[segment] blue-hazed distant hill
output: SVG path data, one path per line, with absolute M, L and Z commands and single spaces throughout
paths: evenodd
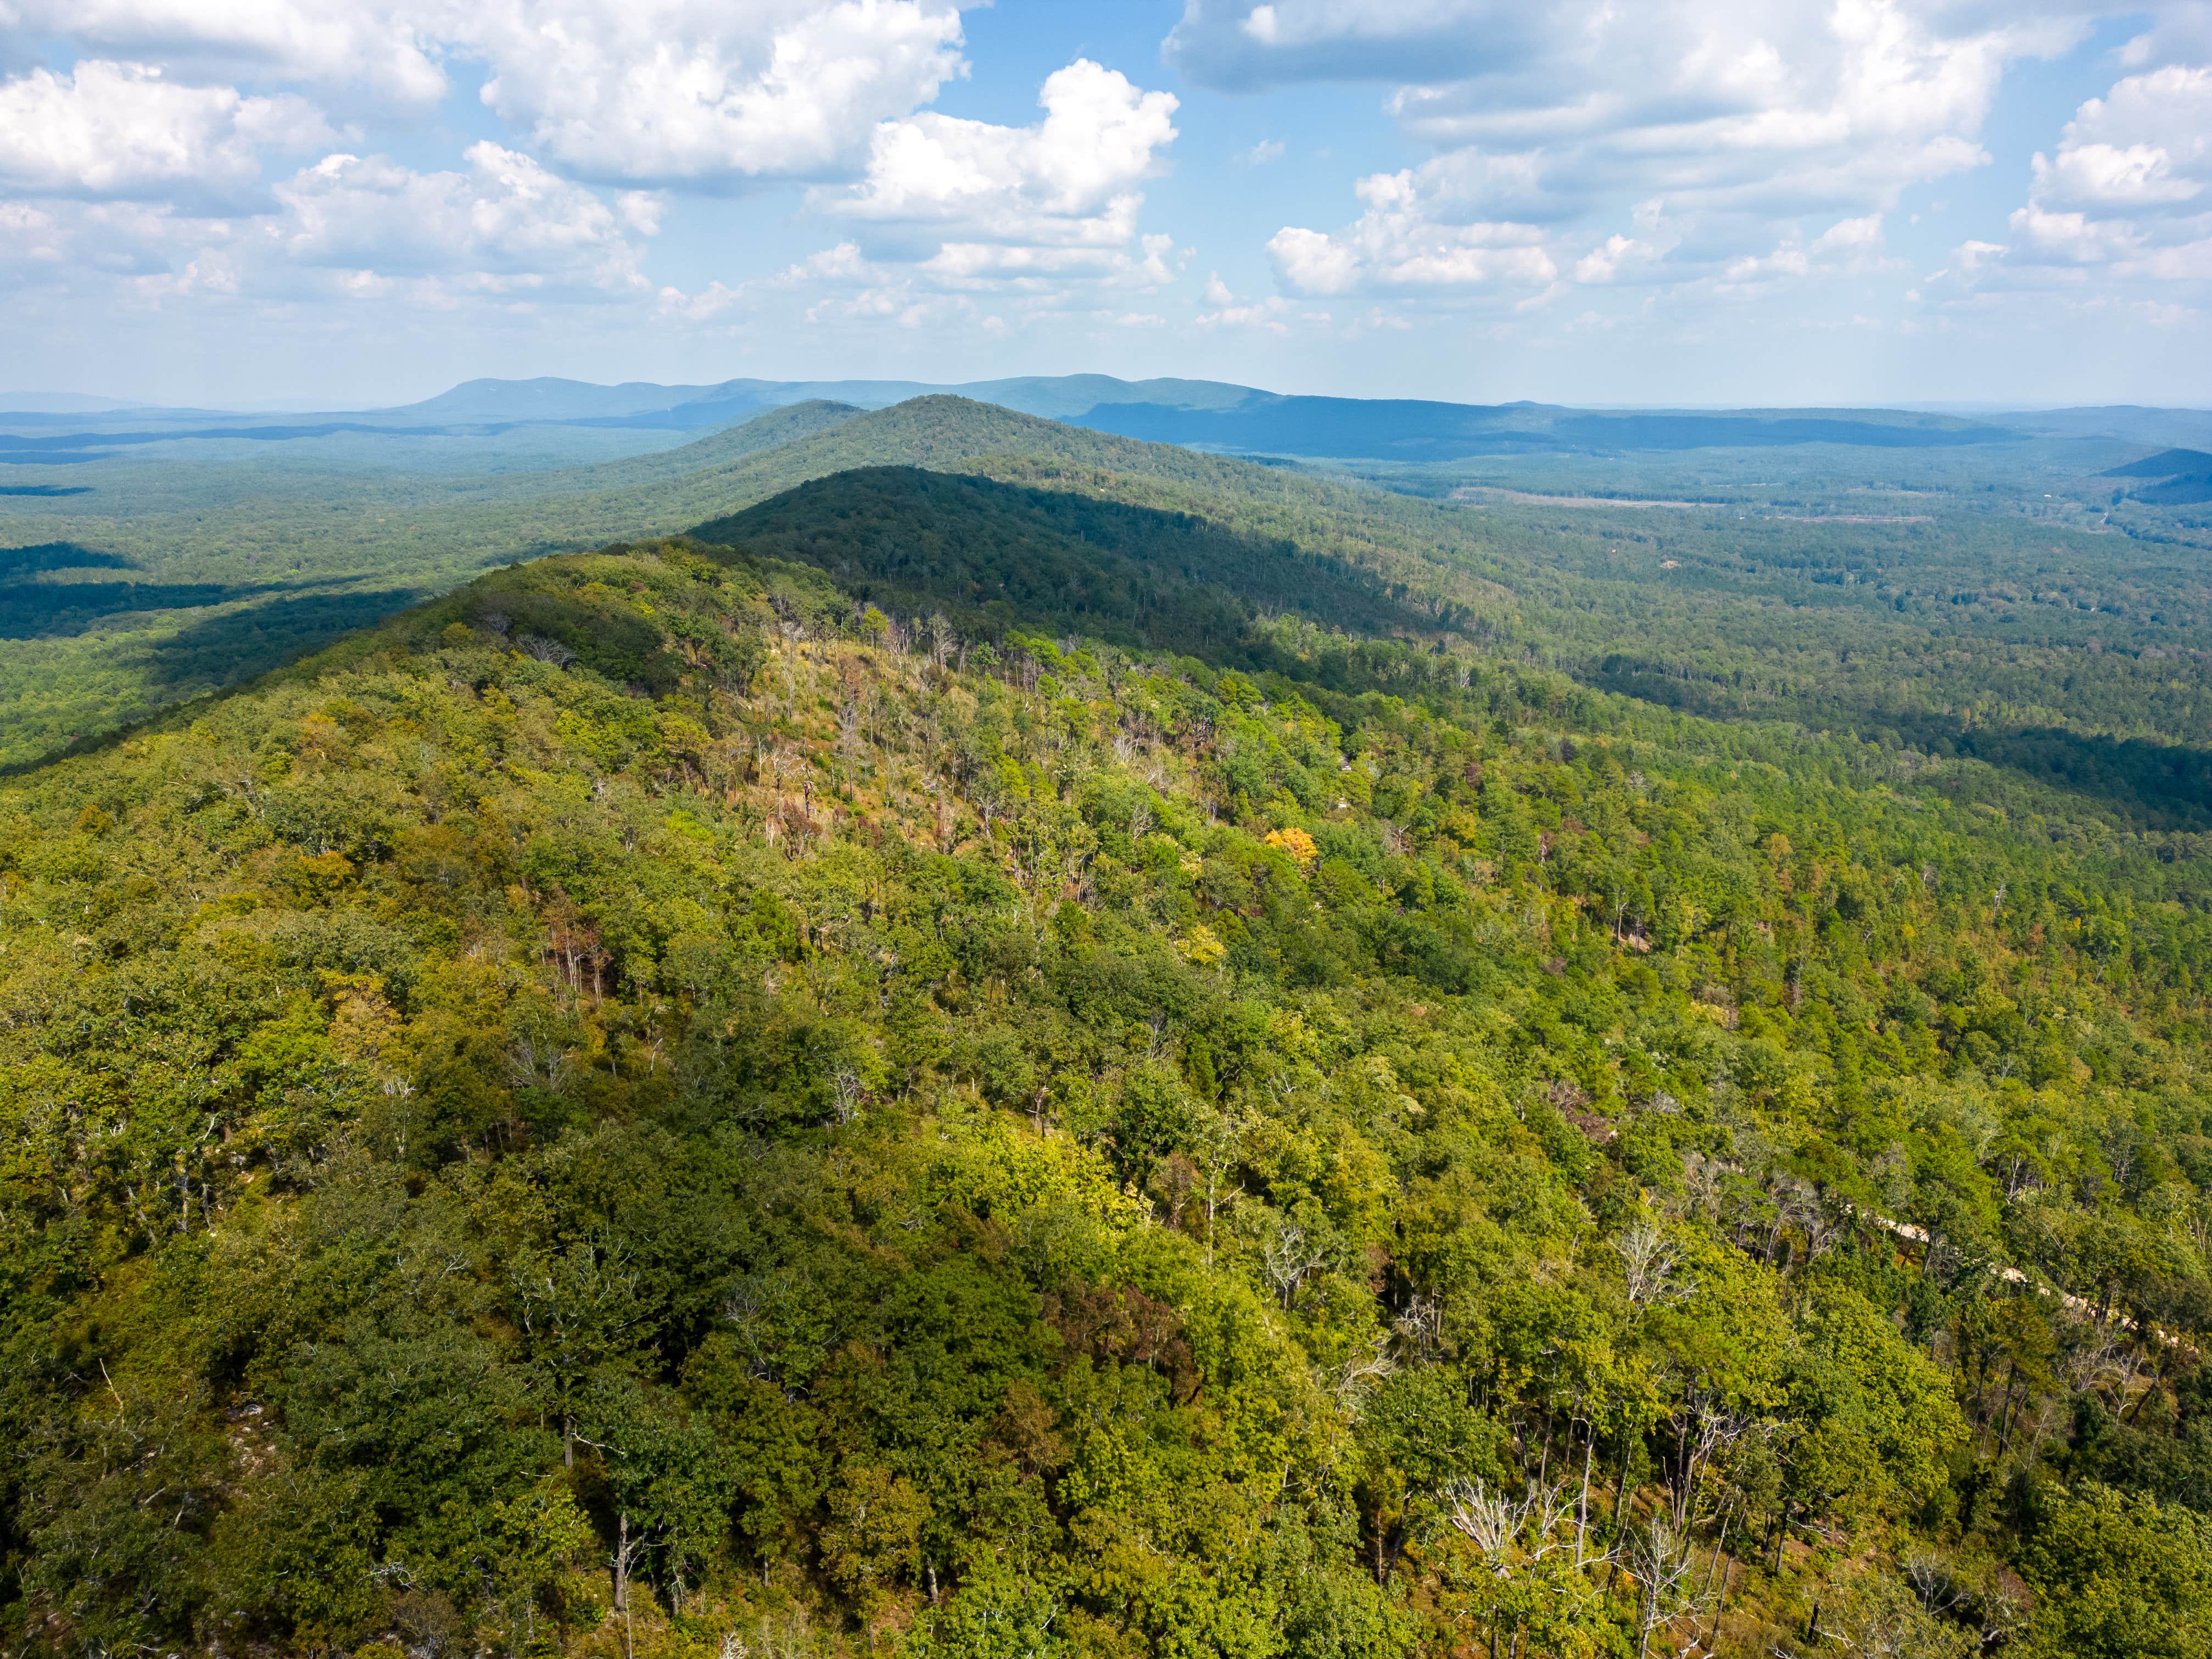
M 2130 492 L 2138 500 L 2154 505 L 2189 505 L 2212 501 L 2212 453 L 2185 448 L 2173 448 L 2106 471 L 2102 476 L 2113 478 L 2152 480 L 2147 486 Z
M 657 388 L 637 382 L 607 387 L 567 380 L 472 381 L 423 402 L 377 414 L 392 421 L 554 421 L 574 424 L 695 430 L 731 424 L 763 409 L 805 399 L 828 399 L 870 409 L 944 392 L 1123 436 L 1231 453 L 1346 459 L 1434 460 L 1480 454 L 1615 452 L 1829 443 L 1883 448 L 1918 448 L 2006 441 L 2021 434 L 2001 422 L 1936 414 L 1875 410 L 1593 411 L 1529 403 L 1486 405 L 1426 400 L 1290 396 L 1220 382 L 1166 379 L 1133 382 L 1091 374 L 1024 377 L 941 386 L 905 380 L 774 382 L 755 380 Z
M 772 381 L 742 378 L 709 385 L 663 386 L 635 382 L 609 386 L 549 377 L 520 381 L 478 379 L 422 402 L 375 412 L 384 420 L 506 422 L 526 421 L 689 430 L 725 425 L 767 408 L 823 399 L 865 408 L 882 408 L 920 396 L 951 393 L 1046 418 L 1067 419 L 1127 402 L 1169 409 L 1227 409 L 1272 395 L 1238 385 L 1170 379 L 1131 382 L 1101 374 L 1024 377 L 950 385 L 905 380 Z
M 556 378 L 471 380 L 412 404 L 373 410 L 257 414 L 198 410 L 120 409 L 58 414 L 49 396 L 41 410 L 0 410 L 0 465 L 78 462 L 185 440 L 237 439 L 489 437 L 522 428 L 609 428 L 699 434 L 732 428 L 770 410 L 821 400 L 872 410 L 943 392 L 1109 434 L 1231 454 L 1423 463 L 1480 456 L 1607 454 L 1830 445 L 1877 450 L 1926 450 L 2053 440 L 2101 438 L 2147 445 L 2196 443 L 2212 426 L 2206 411 L 2124 409 L 1959 413 L 1852 409 L 1590 410 L 1525 402 L 1493 404 L 1287 395 L 1229 383 L 1170 378 L 1131 381 L 1099 374 L 1019 377 L 943 386 L 901 380 L 778 381 L 748 378 L 681 386 L 634 381 L 611 386 Z M 2202 501 L 2193 474 L 2136 492 L 2143 501 Z M 611 453 L 634 453 L 636 441 L 609 434 Z
M 1887 448 L 1923 448 L 2007 441 L 2019 435 L 2007 428 L 1945 416 L 1887 411 L 1595 412 L 1525 403 L 1486 406 L 1425 401 L 1255 395 L 1230 408 L 1201 409 L 1133 402 L 1100 405 L 1079 416 L 1079 423 L 1125 436 L 1224 451 L 1346 459 L 1443 460 L 1474 455 L 1549 452 L 1581 453 L 1836 444 Z

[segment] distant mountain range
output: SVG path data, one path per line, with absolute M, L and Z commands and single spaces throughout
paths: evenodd
M 761 409 L 822 399 L 875 409 L 922 396 L 948 392 L 1047 418 L 1074 421 L 1099 407 L 1136 404 L 1195 410 L 1226 410 L 1270 394 L 1225 383 L 1170 380 L 1130 382 L 1095 375 L 1027 377 L 946 386 L 903 380 L 771 381 L 738 379 L 708 386 L 663 386 L 635 382 L 608 386 L 548 377 L 521 381 L 474 380 L 422 402 L 375 412 L 391 421 L 540 421 L 690 429 L 722 425 Z
M 1254 395 L 1235 405 L 1216 410 L 1137 404 L 1097 407 L 1080 417 L 1080 423 L 1127 436 L 1221 451 L 1345 459 L 1436 460 L 1542 451 L 1593 453 L 1831 443 L 1889 448 L 1942 447 L 2014 441 L 2019 434 L 2002 428 L 1942 416 L 1876 411 L 1589 412 L 1525 403 L 1489 407 L 1428 402 Z
M 903 381 L 774 382 L 738 380 L 706 386 L 598 386 L 568 380 L 471 381 L 431 399 L 379 413 L 394 422 L 556 420 L 570 423 L 684 429 L 720 426 L 766 407 L 817 398 L 876 409 L 921 396 L 947 393 L 1121 435 L 1225 453 L 1416 461 L 1545 451 L 1578 453 L 1829 442 L 1881 447 L 1918 447 L 2006 441 L 2019 434 L 1999 425 L 1941 415 L 1856 410 L 1594 412 L 1524 402 L 1498 405 L 1283 395 L 1225 383 L 1170 379 L 1129 382 L 1103 375 L 1023 378 L 944 386 Z
M 106 400 L 46 393 L 0 416 L 15 435 L 0 438 L 0 464 L 91 459 L 114 449 L 187 438 L 283 440 L 347 432 L 421 436 L 499 433 L 522 425 L 703 432 L 731 427 L 769 410 L 823 399 L 868 410 L 945 392 L 1103 432 L 1226 453 L 1423 463 L 1484 455 L 1607 453 L 1827 444 L 1878 449 L 1954 447 L 2045 440 L 2101 438 L 2169 446 L 2212 441 L 2212 413 L 2124 407 L 1976 415 L 1875 410 L 1594 410 L 1525 402 L 1486 405 L 1436 401 L 1291 396 L 1225 383 L 1167 378 L 1131 382 L 1096 374 L 990 380 L 949 386 L 899 380 L 781 381 L 747 380 L 677 386 L 633 381 L 611 386 L 554 378 L 469 380 L 433 398 L 395 408 L 271 416 L 93 406 Z

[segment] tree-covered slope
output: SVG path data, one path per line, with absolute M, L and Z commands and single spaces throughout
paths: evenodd
M 1122 645 L 1206 656 L 1273 648 L 1252 628 L 1261 617 L 1292 616 L 1369 635 L 1438 629 L 1435 610 L 1403 602 L 1375 570 L 1302 547 L 1297 540 L 1235 532 L 1206 518 L 1059 489 L 1002 483 L 989 478 L 899 467 L 842 471 L 695 530 L 697 540 L 741 546 L 749 555 L 817 565 L 862 600 L 905 613 L 946 607 L 963 629 L 996 633 L 1018 623 L 1094 634 Z
M 167 703 L 240 683 L 495 566 L 550 550 L 590 545 L 652 526 L 656 503 L 674 481 L 720 468 L 757 451 L 818 434 L 857 412 L 849 406 L 816 401 L 779 409 L 673 450 L 557 471 L 495 471 L 478 477 L 215 460 L 86 470 L 67 495 L 24 500 L 39 515 L 0 524 L 0 535 L 21 543 L 0 552 L 0 765 L 21 765 L 103 735 Z M 678 512 L 662 527 L 679 526 L 698 514 Z
M 558 493 L 593 495 L 644 484 L 662 484 L 719 466 L 726 466 L 750 455 L 832 430 L 862 412 L 854 405 L 816 398 L 764 411 L 688 444 L 645 455 L 574 470 L 561 477 Z
M 2203 739 L 2212 690 L 2202 637 L 2212 617 L 2187 553 L 2057 528 L 2025 531 L 1978 507 L 1872 517 L 1785 510 L 1752 519 L 1733 506 L 1685 516 L 1432 502 L 1354 483 L 1085 430 L 950 396 L 916 398 L 661 484 L 651 511 L 636 496 L 595 498 L 590 521 L 672 532 L 716 507 L 720 516 L 837 471 L 888 465 L 951 471 L 1202 520 L 1229 534 L 1364 571 L 1435 629 L 1597 686 L 1723 719 L 1789 720 L 1937 754 L 1972 756 L 2077 793 L 2129 821 L 2199 829 L 2212 822 L 2212 762 Z
M 1265 599 L 1306 582 L 1395 625 L 1371 570 L 1061 489 L 884 469 L 801 489 L 714 532 L 500 570 L 263 684 L 0 788 L 0 1601 L 11 1652 L 1075 1656 L 1715 1653 L 2198 1654 L 2212 1641 L 2212 1443 L 2199 1347 L 2211 1325 L 2203 851 L 2189 836 L 2134 836 L 1978 766 L 1683 717 L 1442 643 L 1334 635 Z M 1136 613 L 1202 621 L 1177 657 L 1135 650 Z
M 2048 527 L 2026 530 L 1977 509 L 1871 517 L 1792 510 L 1750 517 L 1734 504 L 1688 514 L 1498 503 L 1474 507 L 1408 497 L 1344 481 L 1080 430 L 941 396 L 868 413 L 818 438 L 771 449 L 684 489 L 684 503 L 720 492 L 739 504 L 842 468 L 891 464 L 963 472 L 1200 519 L 1230 533 L 1370 573 L 1392 599 L 1487 651 L 1664 705 L 1721 719 L 1795 721 L 1941 757 L 1969 756 L 2069 791 L 2124 822 L 2200 830 L 2212 823 L 2212 761 L 2203 736 L 2212 708 L 2212 661 L 2202 644 L 2212 612 L 2188 552 Z
M 1295 473 L 1074 427 L 952 395 L 921 397 L 860 416 L 830 430 L 758 456 L 698 483 L 701 490 L 720 489 L 732 507 L 741 507 L 811 478 L 862 466 L 899 465 L 988 476 L 1017 464 L 1031 470 L 1080 469 L 1067 480 L 1075 488 L 1086 477 L 1147 479 L 1225 496 L 1253 493 L 1255 480 L 1266 479 L 1273 490 L 1295 501 L 1337 500 L 1364 493 Z
M 1176 512 L 1202 508 L 1243 534 L 1297 540 L 1322 558 L 1374 562 L 1376 535 L 1399 547 L 1398 510 L 1380 493 L 1114 438 L 957 398 L 936 397 L 862 415 L 826 402 L 791 406 L 673 451 L 558 472 L 385 482 L 240 467 L 157 468 L 133 485 L 137 506 L 122 520 L 106 513 L 110 485 L 24 522 L 28 546 L 78 550 L 77 562 L 0 586 L 0 626 L 17 641 L 0 668 L 0 759 L 20 763 L 96 736 L 173 699 L 237 682 L 495 564 L 622 537 L 676 532 L 842 470 L 884 465 L 963 471 Z M 1428 525 L 1414 540 L 1434 553 L 1442 544 Z M 235 497 L 210 511 L 210 488 Z M 1439 510 L 1413 502 L 1426 525 Z

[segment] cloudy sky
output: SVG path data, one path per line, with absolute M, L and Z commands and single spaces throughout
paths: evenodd
M 878 375 L 957 380 L 1017 373 L 1178 374 L 1347 395 L 1692 403 L 2212 402 L 2212 0 L 2103 7 L 2090 0 L 62 0 L 0 1 L 0 386 L 218 404 L 400 402 L 477 374 L 683 380 Z

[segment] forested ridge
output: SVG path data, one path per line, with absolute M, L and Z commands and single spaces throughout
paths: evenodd
M 932 397 L 863 414 L 834 404 L 799 404 L 659 453 L 548 471 L 488 456 L 471 475 L 461 439 L 408 440 L 410 465 L 288 459 L 101 463 L 55 472 L 68 494 L 0 500 L 0 764 L 26 765 L 177 701 L 234 684 L 511 559 L 690 528 L 837 472 L 896 465 L 1200 520 L 1247 543 L 1359 568 L 1483 652 L 1720 720 L 1788 720 L 1942 757 L 1968 754 L 2165 827 L 2202 827 L 2212 805 L 2203 742 L 2207 703 L 2198 510 L 2115 502 L 2107 466 L 2142 447 L 2119 442 L 1874 453 L 1838 447 L 1680 452 L 1668 461 L 1518 459 L 1477 469 L 1382 469 L 1389 489 L 1306 465 L 1269 466 L 1119 438 L 950 397 Z M 1677 497 L 1658 507 L 1603 495 Z
M 1656 708 L 1470 643 L 1482 579 L 1407 542 L 1397 508 L 1307 482 L 1232 514 L 1188 510 L 1213 461 L 1132 446 L 1111 492 L 1052 455 L 993 462 L 987 478 L 879 467 L 811 483 L 680 538 L 507 568 L 270 678 L 0 789 L 0 1642 L 13 1653 L 1063 1656 L 2212 1653 L 2212 1170 L 2203 839 L 1966 760 Z M 1346 498 L 1326 539 L 1276 522 L 1323 488 Z

